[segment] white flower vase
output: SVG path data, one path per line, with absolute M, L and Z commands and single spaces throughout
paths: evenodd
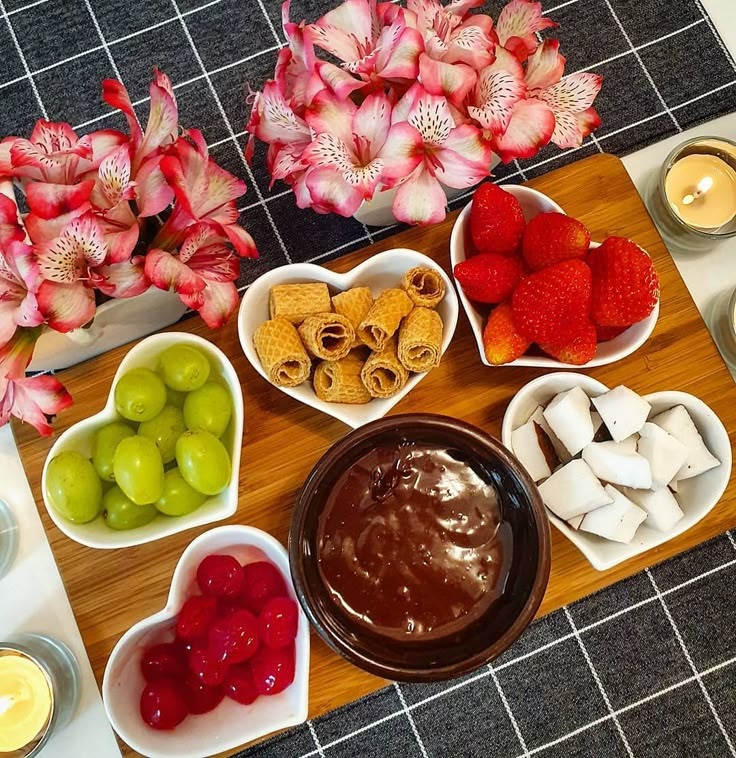
M 35 372 L 63 369 L 170 325 L 178 321 L 187 309 L 175 292 L 159 290 L 152 286 L 149 290 L 133 298 L 109 300 L 97 307 L 94 319 L 89 325 L 63 334 L 50 329 L 44 329 L 36 344 L 32 361 L 27 370 Z M 0 182 L 0 193 L 16 202 L 12 181 L 4 180 Z
M 370 201 L 363 201 L 353 216 L 357 221 L 368 226 L 389 226 L 398 223 L 393 214 L 392 206 L 399 188 L 393 188 L 382 192 L 379 187 Z M 448 203 L 463 194 L 469 192 L 471 188 L 453 188 L 441 185 L 447 198 Z M 490 167 L 491 172 L 500 162 L 500 158 L 494 153 L 491 160 Z

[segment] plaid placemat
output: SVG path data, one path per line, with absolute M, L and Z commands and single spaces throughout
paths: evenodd
M 239 754 L 237 758 L 520 758 L 725 758 L 736 754 L 736 542 L 730 533 L 534 622 L 520 639 L 494 663 L 463 678 L 436 684 L 395 684 Z
M 249 86 L 256 90 L 272 75 L 277 51 L 286 42 L 280 25 L 281 0 L 0 0 L 0 135 L 29 133 L 37 117 L 69 121 L 80 133 L 99 128 L 124 128 L 124 120 L 100 100 L 100 81 L 107 77 L 118 77 L 126 84 L 140 116 L 146 116 L 148 85 L 154 64 L 169 74 L 174 84 L 183 125 L 201 128 L 216 160 L 231 172 L 246 179 L 250 189 L 242 201 L 241 220 L 256 240 L 261 259 L 243 261 L 241 288 L 268 269 L 288 262 L 329 260 L 396 231 L 370 229 L 356 221 L 297 209 L 291 192 L 280 182 L 269 191 L 264 146 L 258 147 L 252 168 L 246 165 L 242 154 L 247 138 L 244 129 L 249 112 L 244 99 Z M 601 150 L 622 155 L 703 121 L 736 110 L 736 65 L 725 50 L 699 0 L 548 0 L 543 11 L 560 25 L 549 33 L 559 38 L 569 73 L 585 69 L 604 75 L 604 86 L 595 104 L 603 120 L 600 129 L 579 148 L 563 152 L 551 145 L 531 160 L 514 162 L 495 171 L 497 179 L 520 182 Z M 291 18 L 313 21 L 339 0 L 292 0 Z M 504 2 L 489 0 L 485 8 L 496 18 Z

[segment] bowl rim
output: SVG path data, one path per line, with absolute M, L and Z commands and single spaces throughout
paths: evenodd
M 545 507 L 537 488 L 528 474 L 508 448 L 483 430 L 463 420 L 437 414 L 414 413 L 390 416 L 378 419 L 350 432 L 330 447 L 315 464 L 299 492 L 294 506 L 288 544 L 289 560 L 294 588 L 305 613 L 321 638 L 329 647 L 356 666 L 375 675 L 394 680 L 410 682 L 425 682 L 449 679 L 471 672 L 496 658 L 516 641 L 535 616 L 545 594 L 549 579 L 551 563 L 551 530 Z M 300 547 L 303 522 L 308 509 L 308 493 L 334 465 L 351 446 L 384 431 L 417 424 L 427 428 L 439 429 L 462 435 L 491 450 L 519 479 L 529 494 L 528 502 L 534 521 L 538 543 L 537 569 L 531 589 L 519 615 L 500 637 L 475 654 L 456 663 L 421 669 L 385 663 L 368 658 L 357 648 L 344 639 L 332 635 L 323 624 L 324 613 L 314 611 L 312 600 L 314 593 L 306 580 L 303 554 Z

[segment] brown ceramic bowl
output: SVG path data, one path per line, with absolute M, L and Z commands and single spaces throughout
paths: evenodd
M 357 666 L 378 676 L 401 681 L 431 681 L 459 676 L 493 660 L 514 642 L 534 617 L 546 589 L 550 568 L 550 534 L 549 525 L 538 490 L 516 458 L 499 442 L 476 427 L 459 420 L 437 415 L 413 414 L 387 417 L 368 424 L 348 434 L 329 449 L 316 464 L 300 492 L 294 511 L 289 541 L 290 565 L 296 592 L 307 615 L 319 634 L 329 646 Z M 375 446 L 400 441 L 434 443 L 477 461 L 486 480 L 494 483 L 500 495 L 503 518 L 511 524 L 513 557 L 505 589 L 498 599 L 481 615 L 448 635 L 426 639 L 399 639 L 376 633 L 365 625 L 357 623 L 334 599 L 326 587 L 319 568 L 318 532 L 320 515 L 329 493 L 345 470 Z

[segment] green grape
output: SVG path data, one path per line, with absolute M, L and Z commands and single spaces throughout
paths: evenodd
M 198 389 L 207 381 L 210 373 L 210 364 L 205 355 L 197 349 L 189 345 L 183 344 L 177 344 L 169 347 L 160 354 L 160 372 L 166 385 L 172 389 L 179 391 L 187 392 Z
M 209 381 L 199 389 L 191 392 L 186 397 L 183 408 L 184 421 L 188 429 L 193 431 L 201 429 L 209 432 L 217 437 L 221 437 L 229 423 L 232 411 L 232 403 L 229 391 L 221 385 Z
M 155 504 L 156 509 L 167 516 L 182 516 L 192 512 L 202 505 L 207 496 L 197 491 L 186 482 L 177 467 L 165 472 L 163 494 Z
M 186 431 L 182 411 L 178 408 L 167 405 L 157 416 L 139 425 L 138 434 L 153 440 L 157 446 L 164 464 L 171 462 L 175 457 L 175 444 L 179 436 Z
M 144 368 L 136 368 L 124 374 L 118 381 L 115 387 L 114 395 L 117 412 L 126 419 L 138 422 L 150 420 L 162 410 L 166 402 L 166 389 L 160 377 L 151 370 Z
M 153 520 L 158 513 L 154 505 L 138 505 L 132 502 L 122 491 L 118 486 L 113 486 L 105 495 L 103 499 L 103 513 L 106 525 L 115 530 L 128 530 L 143 526 Z
M 115 450 L 120 441 L 135 434 L 134 430 L 124 422 L 113 422 L 98 429 L 95 435 L 93 443 L 92 462 L 99 477 L 104 481 L 110 482 L 114 481 L 113 468 L 113 458 Z
M 182 409 L 186 396 L 187 393 L 180 391 L 174 390 L 167 386 L 167 399 L 166 404 Z
M 116 483 L 126 496 L 137 505 L 152 504 L 159 499 L 163 491 L 164 472 L 161 456 L 155 443 L 147 437 L 136 435 L 125 439 L 120 442 L 115 452 L 113 462 L 113 469 Z
M 75 523 L 85 523 L 91 521 L 99 514 L 102 504 L 102 484 L 91 461 L 75 451 L 66 451 L 58 454 L 49 462 L 46 478 L 47 494 L 54 508 L 66 519 Z
M 228 486 L 231 476 L 231 464 L 229 454 L 220 440 L 207 431 L 200 430 L 187 432 L 180 436 L 176 444 L 176 458 L 179 469 L 186 482 L 198 492 L 208 495 L 214 495 L 220 492 Z

